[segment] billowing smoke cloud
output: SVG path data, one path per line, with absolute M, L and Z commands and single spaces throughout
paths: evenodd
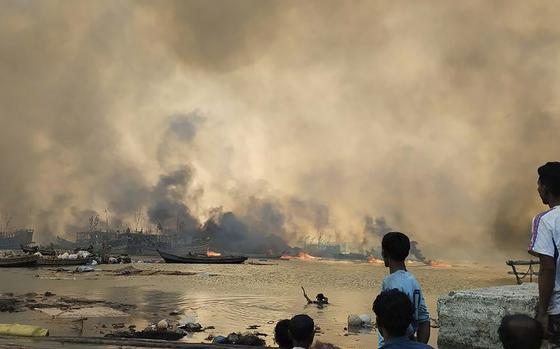
M 362 241 L 362 246 L 377 258 L 381 257 L 380 250 L 381 252 L 381 241 L 384 235 L 392 231 L 398 231 L 389 226 L 384 217 L 378 217 L 374 220 L 371 216 L 367 215 L 364 218 L 364 237 Z M 413 240 L 413 236 L 408 232 L 404 232 L 410 238 L 410 255 L 412 258 L 422 262 L 426 262 L 426 258 L 418 246 L 419 245 L 418 241 Z
M 282 233 L 282 222 L 277 219 L 282 216 L 269 205 L 261 207 L 260 213 L 255 213 L 256 217 L 251 217 L 248 219 L 242 220 L 236 216 L 233 212 L 225 212 L 220 208 L 212 210 L 212 215 L 204 225 L 202 231 L 210 237 L 211 244 L 211 248 L 223 251 L 228 251 L 250 253 L 266 253 L 274 255 L 279 254 L 289 249 L 289 247 L 280 234 Z M 276 218 L 270 219 L 271 214 Z M 248 224 L 243 221 L 248 220 Z
M 32 225 L 44 241 L 54 234 L 67 234 L 87 224 L 89 214 L 96 211 L 103 220 L 106 211 L 115 225 L 134 225 L 138 211 L 153 218 L 158 207 L 170 203 L 162 213 L 169 222 L 177 210 L 197 221 L 205 221 L 210 207 L 222 206 L 251 230 L 261 222 L 251 214 L 264 217 L 272 234 L 280 234 L 292 242 L 319 231 L 343 241 L 363 241 L 363 217 L 371 212 L 404 231 L 412 231 L 428 255 L 475 257 L 497 250 L 524 251 L 531 216 L 543 209 L 534 190 L 537 166 L 558 156 L 560 122 L 558 101 L 560 41 L 554 2 L 464 2 L 292 1 L 264 2 L 170 1 L 160 2 L 106 1 L 38 2 L 5 0 L 0 11 L 0 161 L 0 211 L 13 228 Z M 175 185 L 164 187 L 161 181 L 188 167 L 188 190 L 173 198 Z M 247 215 L 251 196 L 273 205 Z M 293 203 L 291 198 L 325 208 L 318 211 Z
M 175 233 L 193 233 L 198 227 L 198 222 L 196 218 L 192 216 L 189 209 L 184 202 L 186 199 L 192 173 L 188 166 L 168 174 L 162 175 L 150 196 L 149 205 L 147 212 L 151 223 L 156 225 L 162 231 L 165 227 L 175 226 Z

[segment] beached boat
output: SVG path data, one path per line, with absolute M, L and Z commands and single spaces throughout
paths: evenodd
M 91 260 L 87 258 L 69 259 L 62 259 L 55 256 L 40 256 L 37 262 L 37 266 L 66 266 L 85 265 Z
M 34 255 L 27 255 L 23 256 L 19 256 L 1 257 L 0 260 L 0 267 L 23 267 L 36 266 L 38 261 L 39 257 Z
M 167 263 L 173 263 L 196 264 L 240 264 L 247 260 L 247 256 L 211 256 L 195 254 L 190 254 L 185 256 L 181 256 L 175 255 L 158 250 L 158 252 L 163 259 Z

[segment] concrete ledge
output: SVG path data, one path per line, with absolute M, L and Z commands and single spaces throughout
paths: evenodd
M 459 291 L 451 293 L 438 299 L 438 319 L 440 327 L 437 345 L 441 348 L 469 348 L 478 349 L 501 348 L 497 332 L 502 316 L 520 313 L 535 316 L 538 299 L 538 290 L 536 282 L 521 285 L 503 286 Z

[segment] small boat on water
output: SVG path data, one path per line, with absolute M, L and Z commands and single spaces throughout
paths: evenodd
M 0 257 L 0 267 L 29 267 L 36 266 L 38 261 L 39 257 L 35 255 L 27 255 L 23 256 L 18 256 Z
M 167 264 L 168 263 L 198 264 L 240 264 L 246 261 L 248 257 L 244 256 L 209 256 L 201 254 L 189 254 L 185 256 L 181 256 L 175 255 L 158 250 L 158 252 Z

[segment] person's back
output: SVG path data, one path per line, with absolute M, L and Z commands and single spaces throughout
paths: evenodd
M 409 254 L 410 248 L 410 241 L 406 235 L 399 232 L 390 232 L 383 237 L 382 244 L 382 254 L 385 264 L 390 270 L 390 274 L 384 278 L 382 286 L 382 291 L 397 289 L 406 294 L 414 307 L 413 319 L 406 335 L 413 337 L 417 333 L 418 341 L 424 343 L 428 342 L 430 334 L 430 318 L 420 286 L 413 274 L 406 270 L 405 260 Z M 379 347 L 383 347 L 383 336 L 379 335 Z
M 290 319 L 285 319 L 278 322 L 275 327 L 275 333 L 274 340 L 278 345 L 280 349 L 291 349 L 293 346 L 293 342 L 289 334 L 289 329 Z
M 374 301 L 373 310 L 376 316 L 376 320 L 377 326 L 384 338 L 384 343 L 381 349 L 432 349 L 432 347 L 424 343 L 413 341 L 409 338 L 407 331 L 413 319 L 414 308 L 411 301 L 406 294 L 396 289 L 382 291 Z
M 293 348 L 309 349 L 313 342 L 315 331 L 315 327 L 313 319 L 307 315 L 303 314 L 295 315 L 290 321 L 289 326 L 289 334 L 292 339 L 293 343 Z
M 543 338 L 543 330 L 540 323 L 527 315 L 520 314 L 506 316 L 504 317 L 498 330 L 499 337 L 504 349 L 539 349 L 541 346 Z

